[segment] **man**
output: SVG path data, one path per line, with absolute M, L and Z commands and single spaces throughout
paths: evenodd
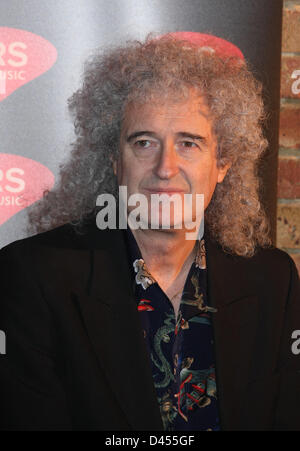
M 62 168 L 60 185 L 29 215 L 37 231 L 50 230 L 6 246 L 0 253 L 1 285 L 0 329 L 7 334 L 7 354 L 1 357 L 1 429 L 49 430 L 285 430 L 300 429 L 297 411 L 300 399 L 300 362 L 292 338 L 300 326 L 299 280 L 295 265 L 287 254 L 271 246 L 267 221 L 258 196 L 257 162 L 266 147 L 260 124 L 263 114 L 261 89 L 239 56 L 229 57 L 217 39 L 213 40 L 213 52 L 192 35 L 174 34 L 140 43 L 135 42 L 93 57 L 86 69 L 83 87 L 70 99 L 70 109 L 75 113 L 76 138 L 69 163 Z M 204 236 L 186 240 L 187 223 L 178 228 L 174 205 L 170 210 L 170 227 L 163 228 L 163 211 L 160 205 L 155 227 L 151 227 L 151 202 L 154 194 L 177 195 L 186 209 L 185 195 L 191 194 L 194 208 L 197 193 L 204 195 Z M 118 186 L 127 188 L 128 195 L 146 199 L 148 208 L 140 211 L 140 220 L 145 227 L 134 227 L 132 203 L 128 205 L 128 228 L 117 227 L 104 229 L 102 211 L 95 207 L 99 193 L 116 194 Z M 200 220 L 196 217 L 196 229 L 200 232 Z

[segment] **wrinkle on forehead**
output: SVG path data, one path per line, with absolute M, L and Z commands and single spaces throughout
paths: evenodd
M 124 118 L 121 125 L 120 143 L 134 131 L 141 131 L 156 132 L 161 136 L 165 136 L 169 133 L 181 133 L 185 132 L 202 136 L 206 139 L 212 139 L 216 147 L 217 139 L 213 130 L 213 120 L 210 111 L 203 98 L 197 92 L 197 95 L 192 95 L 187 99 L 174 102 L 171 97 L 168 101 L 162 101 L 157 96 L 151 101 L 139 102 L 133 101 L 127 105 Z
M 185 113 L 180 114 L 180 106 L 184 108 L 189 104 L 189 111 L 191 111 L 191 100 L 194 104 L 193 109 L 195 114 L 202 115 L 205 119 L 209 121 L 213 119 L 213 116 L 203 96 L 202 96 L 197 92 L 193 92 L 191 88 L 189 97 L 181 97 L 177 98 L 170 95 L 167 99 L 162 98 L 157 95 L 143 99 L 139 97 L 128 102 L 125 108 L 123 118 L 123 122 L 126 123 L 126 118 L 130 117 L 132 113 L 143 112 L 143 109 L 149 108 L 156 110 L 156 115 L 171 119 L 174 118 L 185 118 Z

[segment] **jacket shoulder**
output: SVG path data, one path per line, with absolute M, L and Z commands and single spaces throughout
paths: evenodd
M 75 230 L 74 226 L 69 222 L 51 230 L 39 233 L 13 242 L 3 247 L 0 251 L 0 256 L 5 253 L 16 250 L 19 251 L 27 249 L 29 250 L 38 247 L 64 248 L 77 249 L 83 249 L 88 247 L 90 234 L 88 229 L 81 233 Z
M 276 269 L 278 271 L 286 271 L 290 272 L 292 270 L 297 270 L 294 260 L 291 257 L 287 252 L 274 246 L 268 248 L 260 248 L 256 254 L 252 258 L 255 263 L 257 262 L 262 268 L 271 268 L 272 270 Z

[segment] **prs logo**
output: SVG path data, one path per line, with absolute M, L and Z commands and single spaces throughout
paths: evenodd
M 6 154 L 0 154 L 0 225 L 7 221 L 9 218 L 38 200 L 42 197 L 44 191 L 53 187 L 54 183 L 54 176 L 48 168 L 33 160 L 21 156 Z
M 20 87 L 39 76 L 51 68 L 57 59 L 57 52 L 54 46 L 43 38 L 39 36 L 27 31 L 4 27 L 0 27 L 0 101 L 2 101 Z

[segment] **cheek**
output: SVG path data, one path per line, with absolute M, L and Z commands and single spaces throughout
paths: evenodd
M 195 170 L 192 175 L 192 181 L 195 191 L 200 194 L 204 194 L 207 197 L 211 197 L 216 185 L 217 181 L 217 172 L 213 166 L 214 165 L 202 165 Z
M 119 185 L 127 186 L 128 190 L 128 191 L 132 193 L 137 192 L 137 188 L 139 181 L 139 172 L 135 166 L 127 162 L 123 162 L 120 166 L 120 171 L 119 175 L 118 180 Z

